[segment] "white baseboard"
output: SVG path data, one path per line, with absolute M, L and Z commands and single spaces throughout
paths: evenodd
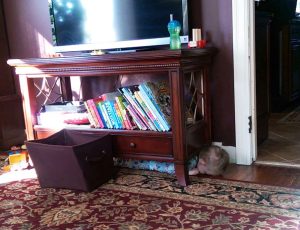
M 218 146 L 225 150 L 227 152 L 228 152 L 230 159 L 230 163 L 236 163 L 236 147 L 232 146 L 223 146 L 222 142 L 212 142 L 212 145 Z

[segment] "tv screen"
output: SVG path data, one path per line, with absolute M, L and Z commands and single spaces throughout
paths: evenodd
M 53 0 L 50 4 L 50 9 L 53 26 L 53 39 L 56 47 L 56 51 L 73 51 L 84 50 L 107 49 L 114 49 L 163 45 L 169 43 L 169 34 L 167 29 L 167 25 L 170 19 L 170 14 L 173 14 L 174 19 L 178 20 L 182 24 L 181 37 L 182 42 L 187 43 L 188 41 L 187 4 L 186 0 Z
M 296 11 L 297 16 L 299 16 L 300 12 L 300 0 L 297 0 Z

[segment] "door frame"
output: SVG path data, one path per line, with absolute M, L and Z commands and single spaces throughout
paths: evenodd
M 236 164 L 249 165 L 256 160 L 257 154 L 257 134 L 256 111 L 256 104 L 255 57 L 255 0 L 232 0 L 232 11 L 233 33 L 234 78 L 235 111 L 235 117 L 236 149 Z M 249 134 L 249 117 L 252 118 L 252 130 Z

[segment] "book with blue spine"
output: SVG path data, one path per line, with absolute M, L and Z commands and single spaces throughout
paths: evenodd
M 98 103 L 98 107 L 99 107 L 104 117 L 104 118 L 107 128 L 113 128 L 113 126 L 110 120 L 106 109 L 103 101 L 102 101 Z
M 121 112 L 118 105 L 116 101 L 114 103 L 114 110 L 115 108 L 117 118 L 119 123 L 122 128 L 123 129 L 127 129 L 125 123 L 121 114 Z
M 158 119 L 156 117 L 151 111 L 145 103 L 143 99 L 141 93 L 140 95 L 140 91 L 135 91 L 134 93 L 135 97 L 139 103 L 142 107 L 143 109 L 151 120 L 152 122 L 155 126 L 158 132 L 159 131 L 164 131 L 163 126 L 160 125 Z
M 104 105 L 106 109 L 107 113 L 112 125 L 112 128 L 118 129 L 119 127 L 116 119 L 114 110 L 111 105 L 110 101 L 104 101 Z
M 97 111 L 99 116 L 97 116 L 99 120 L 99 117 L 101 121 L 102 119 L 102 122 L 103 128 L 107 128 L 107 125 L 105 124 L 103 114 L 99 106 L 97 106 L 99 102 L 102 102 L 102 99 L 100 98 L 96 98 L 92 99 L 93 104 L 94 103 L 96 110 Z
M 107 128 L 107 126 L 105 122 L 104 121 L 103 113 L 102 112 L 99 106 L 97 105 L 99 102 L 96 103 L 95 101 L 95 106 L 97 110 L 101 120 L 102 120 L 103 128 Z
M 107 120 L 108 118 L 109 127 L 107 128 L 113 128 L 120 129 L 122 128 L 122 124 L 117 120 L 116 113 L 114 106 L 112 105 L 112 101 L 114 104 L 115 98 L 115 97 L 120 96 L 121 96 L 120 92 L 116 91 L 112 92 L 105 93 L 99 96 L 97 100 L 100 101 L 102 101 L 104 104 L 104 108 L 102 105 L 102 111 L 105 110 L 108 117 Z M 105 102 L 109 102 L 110 105 L 109 105 Z
M 149 118 L 143 109 L 134 96 L 134 93 L 132 93 L 136 90 L 133 88 L 138 88 L 138 86 L 136 85 L 131 85 L 133 86 L 124 87 L 119 89 L 123 94 L 125 99 L 129 102 L 128 103 L 132 105 L 137 114 L 149 130 L 152 130 L 157 131 L 156 127 L 155 126 Z
M 169 131 L 170 129 L 170 127 L 167 122 L 164 118 L 159 110 L 153 101 L 151 101 L 148 95 L 145 91 L 141 85 L 139 86 L 140 90 L 140 93 L 144 100 L 146 104 L 153 113 L 154 114 L 155 114 L 159 122 L 159 123 L 162 127 L 163 131 Z
M 124 100 L 123 96 L 119 96 L 115 98 L 119 108 L 125 124 L 125 127 L 130 130 L 135 129 L 133 128 L 137 125 L 135 124 L 133 124 L 133 120 L 128 116 L 131 116 L 127 113 L 129 113 L 127 109 L 125 108 L 124 104 Z
M 167 81 L 161 81 L 157 82 L 146 82 L 140 85 L 142 89 L 146 92 L 149 97 L 149 98 L 160 113 L 166 122 L 169 129 L 172 121 L 171 100 L 170 93 L 170 89 Z
M 112 110 L 113 119 L 114 119 L 117 125 L 117 129 L 121 129 L 123 128 L 122 123 L 118 116 L 118 114 L 116 110 L 115 104 L 116 102 L 111 100 L 107 101 L 110 103 L 110 106 Z

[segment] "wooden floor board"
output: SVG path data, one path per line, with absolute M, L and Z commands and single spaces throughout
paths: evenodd
M 206 177 L 213 178 L 230 180 L 247 182 L 261 184 L 277 186 L 285 187 L 296 188 L 300 189 L 300 168 L 289 168 L 272 166 L 256 165 L 254 164 L 250 166 L 243 166 L 234 164 L 230 164 L 222 176 L 215 177 L 204 175 L 198 175 L 201 177 Z

